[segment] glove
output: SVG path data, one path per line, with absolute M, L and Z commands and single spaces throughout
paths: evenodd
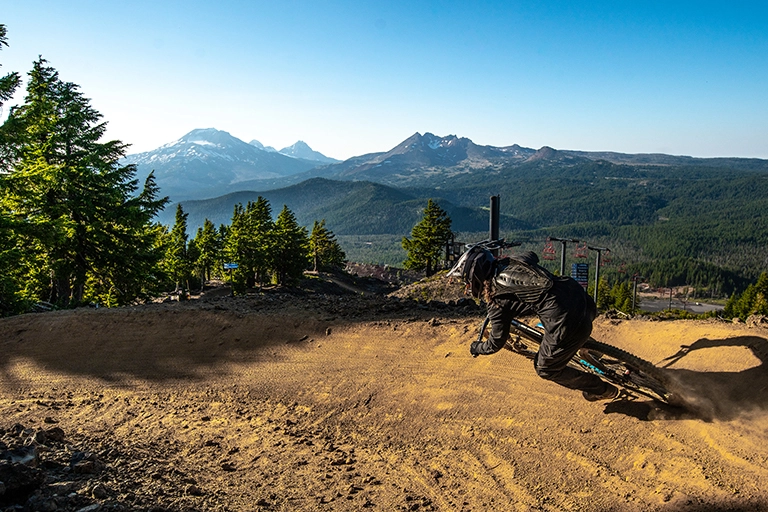
M 479 348 L 482 344 L 482 343 L 476 341 L 470 344 L 470 353 L 473 357 L 477 357 L 480 353 Z

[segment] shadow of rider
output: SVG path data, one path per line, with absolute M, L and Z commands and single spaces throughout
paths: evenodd
M 662 408 L 660 415 L 656 413 L 656 419 L 677 419 L 697 417 L 706 421 L 719 420 L 730 420 L 751 411 L 768 411 L 768 339 L 756 336 L 739 336 L 734 338 L 716 339 L 702 338 L 689 345 L 683 345 L 677 353 L 663 359 L 657 366 L 665 369 L 670 381 L 670 388 L 683 399 L 686 404 L 685 411 Z M 757 365 L 740 371 L 697 371 L 673 367 L 695 352 L 707 349 L 729 347 L 745 347 L 761 362 Z M 652 419 L 654 411 L 639 404 L 623 404 L 618 403 L 606 408 L 606 413 L 622 413 L 644 419 Z

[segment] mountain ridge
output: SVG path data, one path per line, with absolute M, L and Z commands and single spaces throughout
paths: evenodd
M 419 193 L 366 181 L 335 181 L 322 178 L 313 178 L 284 188 L 265 191 L 240 191 L 209 199 L 181 201 L 183 209 L 188 215 L 188 227 L 192 234 L 207 219 L 217 225 L 230 223 L 235 205 L 254 201 L 260 196 L 268 200 L 274 217 L 284 205 L 288 206 L 302 225 L 309 226 L 316 220 L 325 219 L 330 230 L 339 235 L 351 235 L 363 233 L 401 235 L 408 232 L 421 216 L 427 200 Z M 457 205 L 446 199 L 437 196 L 433 197 L 454 220 L 454 229 L 460 231 L 475 231 L 484 229 L 487 225 L 487 213 L 481 209 Z M 176 209 L 171 204 L 157 218 L 162 223 L 172 226 Z M 521 228 L 531 227 L 525 223 L 508 219 L 509 223 Z M 367 212 L 367 215 L 350 215 L 354 211 Z
M 345 181 L 368 181 L 399 187 L 440 188 L 450 186 L 452 181 L 461 176 L 482 180 L 488 175 L 510 168 L 523 168 L 535 162 L 555 166 L 570 166 L 599 161 L 631 166 L 701 166 L 768 172 L 768 160 L 724 157 L 720 158 L 701 158 L 660 154 L 629 154 L 605 151 L 593 152 L 556 149 L 545 145 L 537 150 L 516 144 L 502 147 L 477 145 L 469 138 L 454 135 L 438 136 L 428 132 L 421 134 L 416 132 L 388 151 L 370 153 L 338 161 L 313 150 L 302 141 L 277 151 L 254 140 L 247 143 L 223 131 L 210 128 L 193 130 L 178 140 L 162 146 L 156 150 L 127 156 L 123 163 L 135 164 L 138 170 L 137 177 L 142 180 L 153 169 L 162 195 L 168 195 L 175 201 L 210 198 L 240 190 L 271 190 L 286 187 L 316 177 Z

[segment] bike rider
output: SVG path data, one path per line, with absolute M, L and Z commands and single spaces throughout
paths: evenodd
M 536 315 L 540 320 L 544 330 L 543 339 L 534 361 L 535 372 L 541 377 L 571 389 L 580 390 L 587 401 L 612 400 L 618 396 L 619 389 L 594 375 L 567 366 L 568 362 L 589 339 L 597 312 L 595 302 L 576 281 L 569 277 L 555 276 L 538 264 L 538 257 L 530 251 L 498 261 L 490 251 L 479 244 L 466 251 L 448 275 L 461 277 L 475 298 L 482 298 L 486 303 L 491 326 L 490 336 L 486 342 L 472 342 L 470 352 L 473 356 L 494 354 L 503 348 L 508 337 L 511 319 L 521 316 Z

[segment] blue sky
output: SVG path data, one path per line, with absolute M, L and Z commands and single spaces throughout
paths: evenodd
M 768 157 L 768 4 L 762 2 L 593 1 L 589 2 L 443 1 L 231 1 L 36 1 L 0 0 L 0 22 L 7 26 L 9 47 L 0 52 L 1 74 L 16 70 L 26 75 L 39 54 L 49 61 L 63 80 L 76 83 L 109 124 L 108 136 L 133 145 L 130 152 L 148 151 L 176 139 L 195 128 L 218 128 L 246 141 L 254 139 L 278 149 L 302 140 L 325 155 L 340 159 L 390 149 L 415 132 L 468 137 L 478 144 L 500 146 L 519 144 L 526 147 L 702 156 Z

